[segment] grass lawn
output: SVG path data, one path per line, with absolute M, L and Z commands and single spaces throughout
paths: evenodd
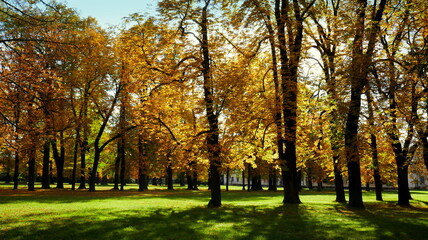
M 13 191 L 10 185 L 0 185 L 0 239 L 116 239 L 290 239 L 428 239 L 428 191 L 412 191 L 412 206 L 407 208 L 396 206 L 397 192 L 384 192 L 384 202 L 376 202 L 374 192 L 364 192 L 365 210 L 348 209 L 345 205 L 334 203 L 335 196 L 333 192 L 302 191 L 301 195 L 302 205 L 282 206 L 282 192 L 243 192 L 237 187 L 228 192 L 222 192 L 223 208 L 210 209 L 206 207 L 211 193 L 205 189 L 198 191 L 189 191 L 182 189 L 168 191 L 157 187 L 145 192 L 138 192 L 135 185 L 127 186 L 128 190 L 123 192 L 108 190 L 112 187 L 98 187 L 96 192 L 61 190 L 39 190 L 30 193 L 24 189 Z

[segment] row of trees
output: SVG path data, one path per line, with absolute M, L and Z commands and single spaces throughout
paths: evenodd
M 116 189 L 123 188 L 127 177 L 138 179 L 140 190 L 147 189 L 148 178 L 165 176 L 171 189 L 174 172 L 186 177 L 189 189 L 196 189 L 198 179 L 208 181 L 211 191 L 209 206 L 221 207 L 220 174 L 245 169 L 254 176 L 253 185 L 263 176 L 269 177 L 270 189 L 276 190 L 277 176 L 281 176 L 284 184 L 284 203 L 300 203 L 299 188 L 302 173 L 307 176 L 310 183 L 333 179 L 336 187 L 336 201 L 345 202 L 344 175 L 349 181 L 349 206 L 364 207 L 361 193 L 362 183 L 375 182 L 378 200 L 382 199 L 381 190 L 384 183 L 398 184 L 399 205 L 408 205 L 411 198 L 408 183 L 409 167 L 426 175 L 423 163 L 428 167 L 428 84 L 426 79 L 428 31 L 427 5 L 423 0 L 341 0 L 274 0 L 218 1 L 164 0 L 159 2 L 158 16 L 152 18 L 132 13 L 122 27 L 112 30 L 102 29 L 93 18 L 81 19 L 74 10 L 56 2 L 17 0 L 1 0 L 0 5 L 1 33 L 0 111 L 2 119 L 2 165 L 8 177 L 13 172 L 14 187 L 18 189 L 19 175 L 25 173 L 28 178 L 28 189 L 33 190 L 37 173 L 42 176 L 42 188 L 49 188 L 50 166 L 56 168 L 57 188 L 63 188 L 64 173 L 70 176 L 72 188 L 85 189 L 89 180 L 89 191 L 95 191 L 97 176 L 114 178 Z

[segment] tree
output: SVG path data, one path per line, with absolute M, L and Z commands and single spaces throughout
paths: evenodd
M 368 28 L 367 39 L 367 50 L 364 52 L 363 46 L 366 29 L 366 18 L 367 0 L 357 0 L 356 14 L 357 18 L 354 29 L 354 37 L 352 45 L 352 58 L 349 70 L 351 87 L 351 96 L 345 130 L 345 149 L 347 161 L 349 184 L 349 206 L 359 208 L 364 208 L 362 197 L 361 186 L 360 159 L 358 148 L 358 127 L 361 108 L 361 95 L 367 82 L 368 68 L 364 65 L 371 63 L 379 30 L 379 26 L 386 3 L 386 0 L 381 0 L 378 6 L 374 5 L 370 27 Z

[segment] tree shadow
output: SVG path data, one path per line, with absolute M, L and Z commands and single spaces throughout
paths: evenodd
M 360 209 L 350 208 L 346 205 L 336 205 L 335 207 L 336 211 L 345 214 L 350 214 L 352 218 L 360 219 L 359 221 L 367 222 L 367 227 L 374 229 L 374 232 L 376 239 L 426 239 L 428 235 L 428 228 L 427 224 L 428 218 L 428 208 L 421 208 L 413 206 L 403 207 L 398 206 L 395 202 L 391 201 L 389 202 L 365 203 L 365 209 Z
M 223 208 L 212 209 L 204 207 L 196 207 L 183 210 L 176 207 L 146 210 L 96 210 L 86 214 L 76 215 L 69 217 L 53 217 L 48 220 L 37 220 L 5 229 L 0 234 L 0 239 L 236 239 L 240 240 L 249 239 L 352 239 L 357 237 L 361 239 L 424 239 L 427 235 L 427 227 L 420 222 L 412 222 L 413 218 L 420 217 L 427 212 L 413 211 L 406 211 L 405 220 L 400 220 L 400 211 L 383 215 L 373 209 L 374 206 L 369 206 L 367 210 L 348 209 L 345 205 L 333 204 L 321 210 L 304 204 L 279 206 L 271 208 L 262 208 L 255 206 L 235 206 L 227 203 Z M 375 231 L 375 235 L 364 235 L 364 231 L 351 224 L 346 224 L 352 219 L 356 219 L 363 224 L 371 224 Z M 327 219 L 322 218 L 329 211 L 333 216 Z

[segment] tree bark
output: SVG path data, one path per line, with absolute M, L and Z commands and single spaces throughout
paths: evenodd
M 188 172 L 187 170 L 186 174 L 187 186 L 187 190 L 193 190 L 192 176 L 189 170 Z
M 147 147 L 144 141 L 143 137 L 144 136 L 140 133 L 138 137 L 138 164 L 139 180 L 138 178 L 139 186 L 139 191 L 141 191 L 148 190 L 147 171 L 146 167 L 147 153 Z
M 242 172 L 242 190 L 246 191 L 244 190 L 246 190 L 245 187 L 245 168 Z
M 284 139 L 285 149 L 282 161 L 282 173 L 284 185 L 284 204 L 296 204 L 300 203 L 297 170 L 296 142 L 297 118 L 297 97 L 298 91 L 297 87 L 298 67 L 300 60 L 301 51 L 303 36 L 303 17 L 300 12 L 299 4 L 297 0 L 292 0 L 295 20 L 288 16 L 290 10 L 290 6 L 288 0 L 275 0 L 275 14 L 278 30 L 278 40 L 281 64 L 282 92 L 282 108 L 284 123 Z M 288 34 L 288 47 L 287 45 L 285 29 L 287 24 Z M 292 25 L 293 29 L 289 29 Z
M 252 174 L 252 169 L 251 164 L 248 163 L 247 166 L 248 164 L 248 169 L 247 184 L 247 191 L 251 191 L 252 187 L 250 186 L 252 186 L 251 182 Z
M 80 127 L 76 127 L 75 132 L 76 130 L 76 135 L 74 147 L 73 158 L 73 162 L 72 177 L 71 182 L 72 188 L 72 190 L 75 190 L 76 186 L 76 178 L 77 168 L 78 154 L 80 146 L 80 140 L 81 142 L 80 135 Z
M 51 142 L 55 162 L 57 171 L 57 184 L 56 188 L 63 189 L 64 187 L 63 183 L 64 181 L 63 175 L 64 173 L 65 153 L 65 149 L 63 139 L 63 132 L 60 132 L 60 150 L 58 151 L 56 138 L 52 141 Z
M 19 165 L 20 161 L 19 152 L 18 150 L 15 151 L 14 166 L 14 173 L 13 177 L 14 185 L 13 189 L 16 190 L 18 189 L 19 179 Z
M 198 173 L 196 167 L 195 168 L 193 171 L 193 180 L 192 178 L 193 186 L 193 190 L 199 190 L 198 185 Z
M 47 139 L 44 144 L 43 147 L 43 155 L 42 174 L 42 189 L 50 189 L 50 178 L 49 173 L 50 155 L 50 141 Z
M 352 60 L 350 69 L 351 87 L 351 96 L 345 130 L 345 149 L 347 162 L 349 183 L 349 206 L 357 208 L 364 208 L 362 196 L 361 183 L 360 160 L 360 156 L 358 146 L 358 127 L 361 105 L 361 95 L 366 79 L 364 73 L 364 64 L 367 64 L 363 56 L 363 43 L 364 35 L 367 0 L 358 0 L 357 13 L 358 18 L 355 28 L 355 34 L 352 49 Z
M 202 52 L 202 70 L 203 80 L 204 98 L 206 109 L 206 115 L 209 126 L 209 131 L 206 140 L 209 159 L 209 174 L 210 182 L 211 198 L 208 204 L 209 207 L 221 207 L 220 171 L 221 166 L 220 155 L 219 133 L 218 122 L 218 117 L 215 108 L 214 98 L 212 77 L 210 61 L 208 31 L 208 11 L 209 1 L 205 1 L 205 5 L 202 9 L 202 14 L 200 23 L 202 38 L 201 46 Z
M 167 166 L 167 189 L 170 190 L 174 190 L 173 185 L 173 176 L 172 161 L 168 158 L 170 158 L 169 154 L 167 154 L 168 156 L 167 155 L 168 160 L 166 161 L 168 161 Z
M 226 191 L 229 191 L 229 180 L 230 170 L 231 169 L 227 168 L 226 173 Z
M 89 150 L 88 145 L 87 131 L 85 127 L 84 129 L 83 136 L 83 141 L 81 141 L 80 150 L 80 184 L 78 188 L 79 189 L 86 189 L 86 175 L 85 177 L 86 169 L 86 151 L 88 151 Z
M 36 142 L 33 135 L 32 137 L 31 135 L 31 145 L 29 146 L 28 153 L 28 191 L 35 191 L 35 176 L 36 148 Z
M 7 156 L 6 171 L 6 176 L 5 183 L 8 184 L 9 184 L 11 180 L 11 176 L 10 174 L 12 163 L 12 159 L 9 151 Z
M 370 133 L 370 137 L 371 141 L 370 144 L 372 156 L 373 174 L 373 176 L 375 184 L 376 200 L 379 201 L 383 201 L 382 194 L 382 183 L 380 174 L 379 163 L 377 147 L 376 128 L 374 118 L 374 114 L 372 102 L 373 101 L 371 95 L 370 88 L 368 88 L 366 92 L 368 108 L 369 117 Z
M 121 157 L 121 151 L 122 149 L 120 145 L 121 145 L 120 141 L 118 139 L 117 144 L 117 155 L 115 160 L 114 177 L 114 185 L 113 190 L 119 190 L 120 175 Z

